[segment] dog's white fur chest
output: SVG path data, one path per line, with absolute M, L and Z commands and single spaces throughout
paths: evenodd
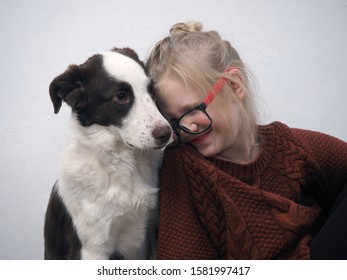
M 161 157 L 161 150 L 151 151 L 139 151 L 126 148 L 122 142 L 116 139 L 118 134 L 111 131 L 118 128 L 95 125 L 88 128 L 82 128 L 78 125 L 77 120 L 72 121 L 71 137 L 69 143 L 63 153 L 61 160 L 61 175 L 59 181 L 59 193 L 71 216 L 79 238 L 82 244 L 81 259 L 108 259 L 115 249 L 127 259 L 135 259 L 144 240 L 145 236 L 146 218 L 149 212 L 153 211 L 157 204 L 158 186 L 158 169 Z

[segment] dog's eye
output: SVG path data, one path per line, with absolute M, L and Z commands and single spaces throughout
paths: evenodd
M 113 98 L 114 102 L 118 103 L 119 104 L 125 104 L 129 102 L 129 96 L 125 91 L 121 91 L 117 93 Z

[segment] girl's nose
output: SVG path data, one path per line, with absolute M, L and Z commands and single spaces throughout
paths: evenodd
M 185 123 L 184 125 L 181 126 L 184 126 L 188 131 L 189 129 L 189 131 L 194 133 L 199 131 L 199 127 L 198 124 L 197 124 L 193 122 L 189 123 Z

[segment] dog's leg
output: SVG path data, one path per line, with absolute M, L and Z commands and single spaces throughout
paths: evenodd
M 81 255 L 81 259 L 84 260 L 108 260 L 110 255 L 104 252 L 95 250 L 96 249 L 86 248 L 82 246 Z

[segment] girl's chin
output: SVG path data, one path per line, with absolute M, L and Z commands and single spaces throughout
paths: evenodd
M 212 140 L 213 136 L 212 130 L 209 131 L 198 137 L 189 141 L 190 143 L 194 145 L 199 152 L 201 154 L 205 157 L 213 157 L 218 153 L 216 149 L 216 144 L 214 140 Z
M 217 153 L 216 152 L 214 148 L 212 147 L 208 147 L 202 148 L 196 147 L 200 154 L 207 158 L 210 158 L 216 156 Z
M 216 143 L 212 142 L 211 144 L 211 142 L 207 145 L 194 145 L 201 155 L 202 155 L 207 158 L 211 157 L 215 157 L 218 153 L 217 146 L 216 148 Z

